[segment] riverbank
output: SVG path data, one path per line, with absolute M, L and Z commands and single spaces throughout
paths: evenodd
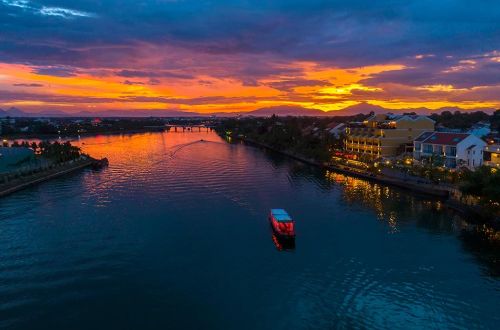
M 360 169 L 358 169 L 346 166 L 337 166 L 330 164 L 324 164 L 314 160 L 305 158 L 301 156 L 277 149 L 271 146 L 245 138 L 239 138 L 237 139 L 248 144 L 267 149 L 308 164 L 341 173 L 376 182 L 394 186 L 422 194 L 440 198 L 447 198 L 449 193 L 448 190 L 437 185 L 431 185 L 419 183 L 418 185 L 409 181 L 399 180 L 391 178 L 385 177 L 379 174 L 369 173 Z
M 496 230 L 500 230 L 500 219 L 495 216 L 491 216 L 483 213 L 479 207 L 474 207 L 461 203 L 457 200 L 450 198 L 450 187 L 444 186 L 425 184 L 427 183 L 415 183 L 408 181 L 391 178 L 378 174 L 371 173 L 358 169 L 346 166 L 337 166 L 330 164 L 326 164 L 295 154 L 280 150 L 266 144 L 242 137 L 234 138 L 233 139 L 244 142 L 244 143 L 269 150 L 310 165 L 333 171 L 339 173 L 348 175 L 378 183 L 396 187 L 413 192 L 419 195 L 437 199 L 443 201 L 444 205 L 466 217 L 472 219 L 474 223 L 479 224 L 485 223 L 491 226 Z
M 62 134 L 27 134 L 25 133 L 21 134 L 17 134 L 3 135 L 2 138 L 9 140 L 55 140 L 53 139 L 74 140 L 80 137 L 89 137 L 101 135 L 110 135 L 131 134 L 150 133 L 162 132 L 166 129 L 154 128 L 144 128 L 142 129 L 114 130 L 105 131 L 99 132 L 84 132 L 77 134 L 70 134 L 66 135 Z
M 89 157 L 78 160 L 56 165 L 52 168 L 30 175 L 14 179 L 6 183 L 0 184 L 0 198 L 43 182 L 75 172 L 82 169 L 94 166 L 102 161 Z

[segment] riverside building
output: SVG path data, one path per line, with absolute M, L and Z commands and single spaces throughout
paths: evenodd
M 410 114 L 396 115 L 390 113 L 374 115 L 361 122 L 357 122 L 349 123 L 346 128 L 345 151 L 368 156 L 374 159 L 382 157 L 393 157 L 405 152 L 411 152 L 413 148 L 413 143 L 414 139 L 426 131 L 434 131 L 435 122 L 427 116 L 413 115 Z
M 443 161 L 443 165 L 448 168 L 465 167 L 473 169 L 479 166 L 483 165 L 483 151 L 486 145 L 484 141 L 473 134 L 465 133 L 441 132 L 424 132 L 414 140 L 414 159 L 418 161 L 428 161 L 432 158 L 440 157 Z
M 485 147 L 484 152 L 484 164 L 491 167 L 500 168 L 500 144 L 490 144 Z

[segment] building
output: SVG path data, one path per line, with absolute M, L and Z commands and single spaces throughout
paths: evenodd
M 500 144 L 494 144 L 490 145 L 487 145 L 484 150 L 484 156 L 483 154 L 484 164 L 488 166 L 500 168 Z
M 380 114 L 374 115 L 362 122 L 348 124 L 346 129 L 345 150 L 348 152 L 367 155 L 373 158 L 396 156 L 406 151 L 412 152 L 414 139 L 426 131 L 434 131 L 434 126 L 435 122 L 427 116 L 409 115 Z
M 345 134 L 346 128 L 346 124 L 342 123 L 338 124 L 335 125 L 335 126 L 328 129 L 328 132 L 333 136 L 338 139 L 339 138 L 343 135 Z
M 9 172 L 16 169 L 19 165 L 34 158 L 34 152 L 32 149 L 24 147 L 0 147 L 0 173 L 4 173 Z
M 483 140 L 472 134 L 466 133 L 438 132 L 424 132 L 414 140 L 414 159 L 420 161 L 427 161 L 431 158 L 442 157 L 443 165 L 449 168 L 454 168 L 464 166 L 471 169 L 483 165 L 483 150 L 486 144 Z

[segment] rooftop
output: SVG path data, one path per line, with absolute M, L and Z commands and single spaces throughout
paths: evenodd
M 271 209 L 271 213 L 272 215 L 277 221 L 282 222 L 292 221 L 292 219 L 284 209 Z
M 435 144 L 440 145 L 456 145 L 471 135 L 472 134 L 464 133 L 440 132 L 423 132 L 415 141 L 419 142 Z

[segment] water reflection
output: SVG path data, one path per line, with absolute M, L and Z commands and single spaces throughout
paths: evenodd
M 495 328 L 500 320 L 497 310 L 499 283 L 490 248 L 472 242 L 461 234 L 465 222 L 438 202 L 411 195 L 404 191 L 325 171 L 247 146 L 226 144 L 215 134 L 195 133 L 160 133 L 82 138 L 81 144 L 85 151 L 96 157 L 108 157 L 111 165 L 99 172 L 85 171 L 40 185 L 0 201 L 0 327 L 63 329 L 114 328 L 272 329 L 379 328 Z M 274 235 L 265 216 L 272 205 L 282 205 L 296 217 L 298 246 L 286 244 Z
M 318 170 L 299 163 L 289 165 L 290 178 L 302 181 L 306 178 L 325 191 L 330 191 L 340 187 L 341 200 L 355 208 L 361 207 L 375 212 L 377 219 L 387 225 L 389 235 L 399 233 L 401 226 L 415 222 L 417 226 L 435 235 L 456 235 L 462 242 L 464 249 L 470 252 L 485 267 L 484 271 L 489 276 L 500 277 L 500 232 L 486 225 L 477 226 L 473 225 L 454 211 L 446 208 L 442 201 L 413 195 L 406 191 L 335 172 Z M 279 160 L 280 155 L 275 155 L 269 158 L 275 161 L 276 166 L 283 166 L 283 160 Z
M 272 240 L 275 246 L 278 251 L 286 251 L 290 252 L 295 250 L 295 237 L 293 238 L 284 238 L 280 236 L 275 233 L 273 228 L 270 225 L 270 229 Z

